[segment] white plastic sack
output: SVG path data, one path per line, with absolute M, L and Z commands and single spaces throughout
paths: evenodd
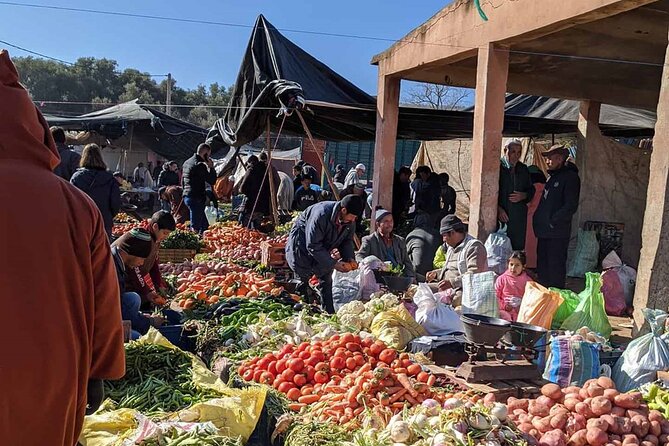
M 348 302 L 359 299 L 360 293 L 360 286 L 359 284 L 360 268 L 346 273 L 335 270 L 333 272 L 332 278 L 333 282 L 332 289 L 333 302 L 335 311 Z
M 451 306 L 441 302 L 441 299 L 433 294 L 429 286 L 425 283 L 420 283 L 417 291 L 413 299 L 418 308 L 417 308 L 415 316 L 416 321 L 423 326 L 429 335 L 434 336 L 440 336 L 449 335 L 455 333 L 463 333 L 463 328 L 462 323 L 458 315 Z
M 462 313 L 470 313 L 499 318 L 499 310 L 497 296 L 496 298 L 495 283 L 496 276 L 493 270 L 481 273 L 467 273 L 462 276 L 462 283 L 463 287 L 462 298 Z
M 513 251 L 510 239 L 507 235 L 507 225 L 503 225 L 498 231 L 490 234 L 485 242 L 485 246 L 488 257 L 488 268 L 492 271 L 499 275 L 503 274 L 507 268 L 507 263 Z
M 367 256 L 359 265 L 360 272 L 359 281 L 360 297 L 363 301 L 369 299 L 372 294 L 380 290 L 380 286 L 377 282 L 373 271 L 376 270 L 383 269 L 385 263 L 375 256 Z
M 218 212 L 217 208 L 213 206 L 208 206 L 206 207 L 205 208 L 205 214 L 209 225 L 213 225 L 217 222 Z
M 669 345 L 662 335 L 668 314 L 660 310 L 644 308 L 642 311 L 650 326 L 651 332 L 634 339 L 628 346 L 616 363 L 613 370 L 613 377 L 617 390 L 624 392 L 637 388 L 641 385 L 656 380 L 656 371 L 669 369 Z
M 623 263 L 619 256 L 615 251 L 611 251 L 602 261 L 602 269 L 605 270 L 613 269 L 618 275 L 619 280 L 622 286 L 625 297 L 625 302 L 628 307 L 632 307 L 636 280 L 637 272 L 631 267 Z

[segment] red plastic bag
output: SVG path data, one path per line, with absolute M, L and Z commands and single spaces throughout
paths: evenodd
M 602 273 L 602 285 L 601 290 L 604 296 L 606 313 L 609 315 L 620 316 L 625 314 L 627 309 L 624 290 L 619 277 L 618 272 L 614 269 L 610 269 Z

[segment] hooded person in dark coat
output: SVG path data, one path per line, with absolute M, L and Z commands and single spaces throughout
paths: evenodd
M 565 146 L 555 145 L 541 155 L 545 157 L 548 167 L 549 178 L 545 186 L 543 194 L 533 218 L 533 227 L 537 240 L 537 271 L 540 283 L 546 287 L 565 288 L 566 265 L 571 228 L 572 217 L 578 208 L 580 193 L 580 180 L 576 166 L 566 161 L 569 153 Z
M 355 258 L 353 237 L 357 215 L 364 209 L 364 204 L 358 195 L 349 195 L 338 202 L 326 201 L 315 204 L 299 215 L 290 232 L 286 246 L 286 259 L 290 268 L 301 280 L 300 289 L 307 292 L 309 281 L 313 275 L 318 278 L 322 299 L 322 308 L 329 313 L 334 313 L 334 306 L 332 292 L 332 270 L 346 272 L 346 267 L 343 262 L 351 261 Z
M 96 144 L 89 144 L 84 147 L 81 159 L 81 166 L 75 173 L 69 182 L 87 194 L 95 203 L 102 214 L 105 230 L 110 240 L 113 223 L 113 218 L 120 212 L 121 200 L 119 185 L 112 173 L 106 170 L 106 166 L 102 157 L 100 149 Z
M 425 276 L 429 271 L 433 270 L 433 261 L 436 251 L 442 243 L 442 238 L 432 222 L 432 219 L 426 214 L 420 213 L 415 216 L 414 223 L 415 228 L 406 236 L 406 247 L 408 255 L 414 267 L 418 280 L 425 280 Z
M 206 195 L 206 183 L 214 185 L 217 177 L 213 161 L 210 156 L 211 154 L 211 147 L 205 143 L 198 145 L 197 153 L 183 163 L 183 192 L 184 202 L 190 211 L 190 221 L 194 230 L 200 233 L 204 232 L 209 226 L 205 213 Z
M 507 224 L 507 234 L 514 250 L 524 250 L 527 230 L 527 207 L 534 194 L 534 189 L 528 167 L 519 161 L 522 151 L 522 146 L 520 141 L 513 140 L 504 148 L 504 156 L 501 161 L 499 183 L 498 208 L 498 219 L 503 223 Z
M 73 147 L 66 144 L 66 136 L 63 128 L 54 126 L 50 128 L 50 131 L 57 147 L 60 158 L 60 162 L 54 170 L 54 173 L 67 181 L 69 181 L 80 164 L 81 156 L 73 150 Z
M 162 169 L 159 174 L 157 178 L 158 184 L 159 187 L 174 186 L 179 185 L 179 181 L 178 166 L 176 162 L 172 161 L 163 164 Z

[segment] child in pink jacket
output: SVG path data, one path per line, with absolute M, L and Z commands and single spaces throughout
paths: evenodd
M 509 321 L 516 321 L 518 314 L 521 301 L 524 294 L 526 284 L 532 279 L 525 273 L 526 257 L 525 253 L 521 251 L 514 251 L 509 258 L 507 271 L 497 278 L 495 285 L 500 311 L 500 317 Z

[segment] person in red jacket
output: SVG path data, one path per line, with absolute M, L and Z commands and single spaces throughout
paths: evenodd
M 0 177 L 3 181 L 0 200 L 10 211 L 4 212 L 0 221 L 0 302 L 8 312 L 3 321 L 2 353 L 0 357 L 0 443 L 4 445 L 39 446 L 72 446 L 77 443 L 87 408 L 95 409 L 101 401 L 102 380 L 120 379 L 125 373 L 125 365 L 118 281 L 101 213 L 87 195 L 53 172 L 60 161 L 57 149 L 46 122 L 19 81 L 19 76 L 6 51 L 0 50 Z

